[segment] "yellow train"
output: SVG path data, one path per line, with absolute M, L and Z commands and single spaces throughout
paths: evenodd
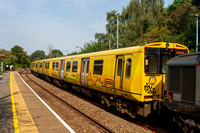
M 182 54 L 188 53 L 189 51 L 187 47 L 176 43 L 158 42 L 154 43 L 131 47 L 83 54 L 49 59 L 43 60 L 35 61 L 31 63 L 31 71 L 32 73 L 43 77 L 50 81 L 65 87 L 68 83 L 77 85 L 74 89 L 87 95 L 93 97 L 101 99 L 101 103 L 107 105 L 108 107 L 112 105 L 116 106 L 117 110 L 121 111 L 122 113 L 126 113 L 133 117 L 137 114 L 145 117 L 149 116 L 158 110 L 158 106 L 159 100 L 164 99 L 165 79 L 165 69 L 167 60 L 177 55 Z

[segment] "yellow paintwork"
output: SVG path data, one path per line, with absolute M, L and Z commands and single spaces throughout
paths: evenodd
M 52 69 L 52 62 L 51 64 L 52 60 L 50 59 L 48 60 L 46 60 L 45 63 L 50 63 L 49 64 L 49 68 L 45 68 L 44 66 L 43 74 L 46 75 L 51 76 L 52 71 L 51 73 Z M 46 65 L 47 64 L 45 64 L 45 65 Z
M 144 63 L 145 55 L 144 51 L 145 47 L 160 48 L 166 48 L 166 42 L 156 42 L 158 43 L 153 43 L 142 46 L 137 46 L 125 48 L 96 52 L 78 55 L 69 56 L 57 58 L 54 58 L 46 60 L 42 60 L 33 62 L 34 63 L 40 63 L 46 61 L 50 62 L 49 75 L 55 78 L 60 79 L 60 68 L 61 60 L 65 60 L 65 64 L 63 76 L 65 81 L 79 85 L 82 85 L 80 78 L 81 73 L 82 59 L 89 58 L 88 84 L 87 86 L 92 89 L 107 93 L 123 95 L 125 98 L 136 101 L 142 102 L 155 100 L 159 100 L 163 94 L 164 87 L 165 83 L 165 74 L 145 74 L 144 69 Z M 94 60 L 103 60 L 103 66 L 102 75 L 93 74 L 94 64 Z M 117 58 L 121 58 L 124 60 L 123 64 L 124 64 L 122 76 L 117 76 L 117 69 L 114 67 L 117 63 Z M 189 51 L 187 47 L 176 43 L 169 43 L 168 49 L 183 49 Z M 126 67 L 126 63 L 127 59 L 131 59 L 131 73 L 129 78 L 125 77 Z M 77 72 L 72 72 L 73 61 L 78 61 L 78 67 Z M 52 62 L 59 62 L 59 70 L 52 70 Z M 69 73 L 66 70 L 66 66 L 68 61 L 71 61 L 71 65 Z M 33 71 L 41 73 L 42 71 L 41 69 L 31 68 Z
M 81 58 L 65 58 L 65 62 L 64 75 L 64 81 L 65 81 L 76 84 L 80 85 L 79 76 L 80 76 Z M 78 61 L 77 72 L 72 72 L 73 61 Z M 66 70 L 66 66 L 68 61 L 72 62 L 71 63 L 70 71 L 68 73 Z

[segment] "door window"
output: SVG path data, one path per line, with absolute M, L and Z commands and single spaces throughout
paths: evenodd
M 87 60 L 87 66 L 86 73 L 88 73 L 89 67 L 89 60 Z
M 78 61 L 73 61 L 72 70 L 72 72 L 77 72 L 77 69 Z
M 52 69 L 53 71 L 55 67 L 55 62 L 53 62 Z
M 56 62 L 56 70 L 58 70 L 59 64 L 59 62 Z
M 85 60 L 83 60 L 82 64 L 83 62 L 82 67 L 82 72 L 85 72 Z
M 70 72 L 71 65 L 71 61 L 68 61 L 67 64 L 66 71 Z
M 127 59 L 126 66 L 126 75 L 125 73 L 126 78 L 130 78 L 131 70 L 131 59 L 129 59 L 131 58 Z
M 118 59 L 118 63 L 117 76 L 121 76 L 122 68 L 122 59 Z

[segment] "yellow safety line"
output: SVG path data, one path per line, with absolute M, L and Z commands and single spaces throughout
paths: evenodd
M 11 98 L 12 105 L 13 119 L 14 125 L 15 133 L 19 133 L 18 121 L 17 118 L 15 105 L 14 101 L 13 92 L 12 84 L 11 80 L 12 82 L 11 77 L 11 75 L 12 71 L 10 74 L 10 84 Z

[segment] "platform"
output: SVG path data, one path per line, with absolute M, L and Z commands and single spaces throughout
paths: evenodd
M 38 98 L 22 80 L 17 73 L 18 72 L 5 72 L 1 81 L 0 79 L 0 132 L 10 133 L 15 132 L 15 133 L 20 132 L 31 132 L 38 133 L 36 132 L 45 133 L 64 133 L 73 132 L 65 127 L 58 119 Z

